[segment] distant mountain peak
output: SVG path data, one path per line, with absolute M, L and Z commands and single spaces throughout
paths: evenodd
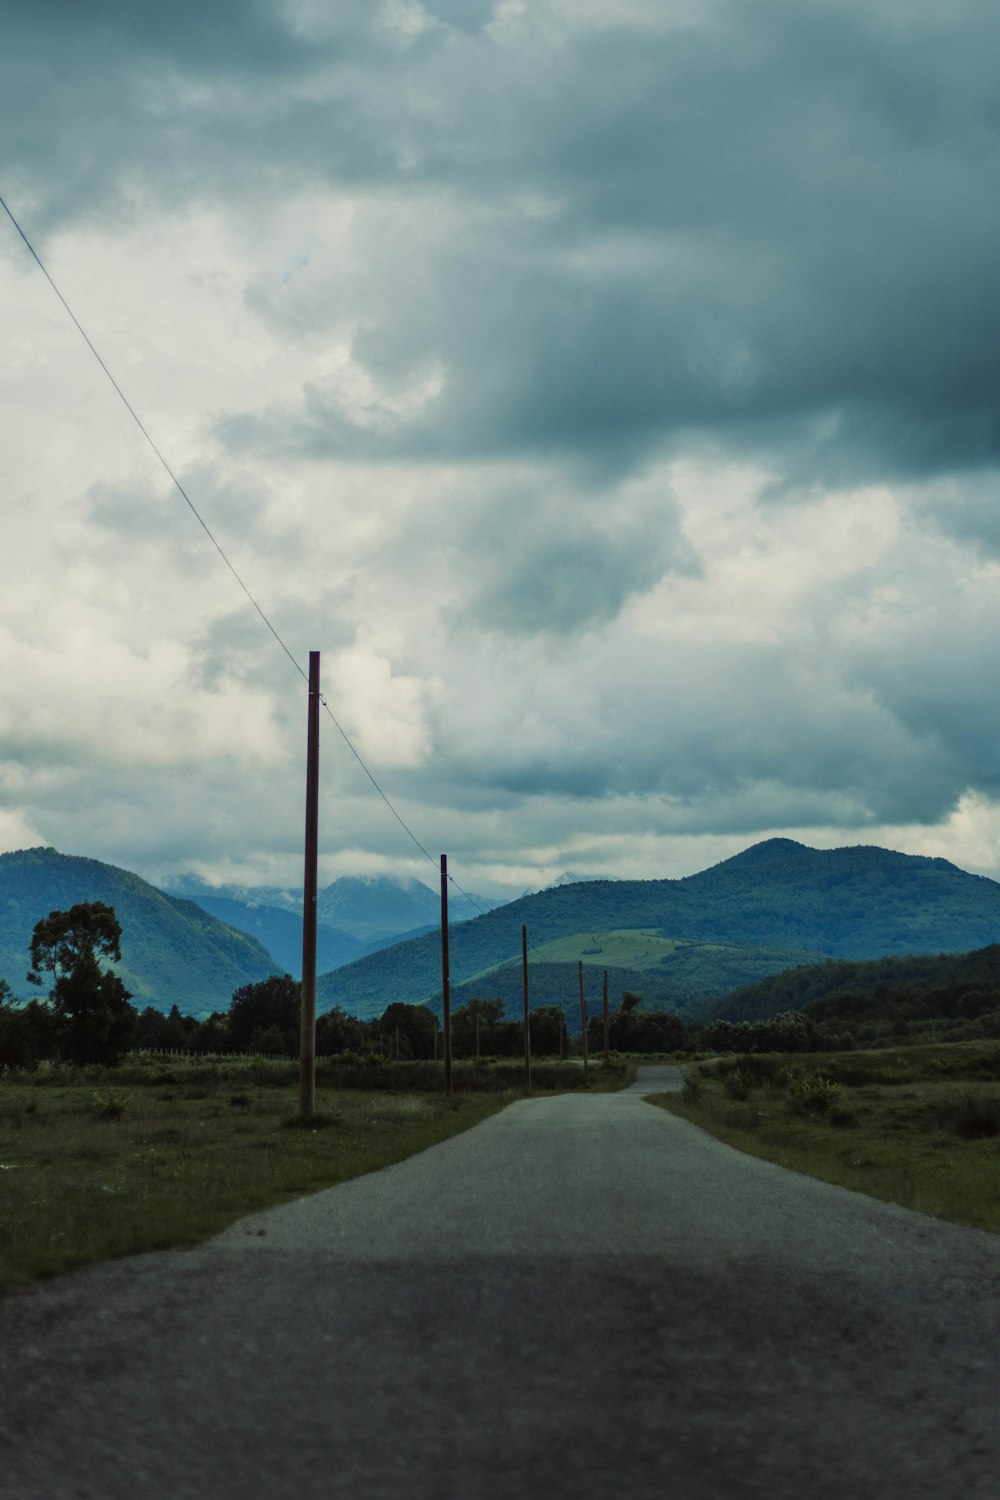
M 235 988 L 267 977 L 277 969 L 269 953 L 253 937 L 237 931 L 198 908 L 186 898 L 173 899 L 132 872 L 88 857 L 62 854 L 50 846 L 0 854 L 0 977 L 6 978 L 17 997 L 26 999 L 32 992 L 23 981 L 33 924 L 51 910 L 65 910 L 77 903 L 101 900 L 114 907 L 122 928 L 120 974 L 139 1008 L 150 1002 L 165 1009 L 175 1002 L 184 1013 L 197 1013 L 226 1006 Z
M 819 852 L 800 842 L 786 837 L 777 836 L 759 842 L 748 847 L 721 863 L 732 865 L 739 863 L 756 863 L 777 857 Z

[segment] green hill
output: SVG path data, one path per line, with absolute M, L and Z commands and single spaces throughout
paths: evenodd
M 295 978 L 301 978 L 302 948 L 301 898 L 297 910 L 280 909 L 266 904 L 254 904 L 207 892 L 187 895 L 182 891 L 167 890 L 166 894 L 181 900 L 193 901 L 206 912 L 238 931 L 255 937 L 282 970 Z M 317 926 L 317 964 L 322 969 L 330 969 L 352 961 L 369 951 L 369 945 L 350 933 L 333 929 L 320 922 Z
M 525 924 L 534 954 L 551 943 L 588 934 L 594 937 L 624 931 L 643 934 L 617 950 L 618 964 L 604 964 L 604 954 L 578 954 L 596 967 L 640 968 L 634 960 L 651 933 L 674 944 L 683 939 L 720 949 L 714 962 L 708 952 L 678 955 L 675 967 L 663 966 L 664 987 L 655 996 L 645 967 L 639 988 L 650 1000 L 682 1007 L 694 981 L 683 973 L 684 962 L 698 965 L 697 992 L 704 998 L 720 996 L 747 980 L 735 977 L 733 949 L 793 950 L 797 964 L 807 955 L 863 959 L 890 954 L 957 952 L 984 946 L 1000 936 L 1000 883 L 961 871 L 946 860 L 907 855 L 868 846 L 818 851 L 784 838 L 763 842 L 712 868 L 680 880 L 578 882 L 529 895 L 451 929 L 451 984 L 460 991 L 488 971 L 520 963 L 521 924 Z M 431 932 L 321 976 L 317 987 L 320 1010 L 337 1005 L 362 1016 L 377 1014 L 392 1000 L 429 1001 L 440 995 L 440 943 Z
M 623 929 L 608 933 L 575 934 L 532 949 L 529 958 L 529 991 L 531 1007 L 564 1003 L 575 1030 L 579 1004 L 579 962 L 584 964 L 584 981 L 589 1011 L 601 1002 L 604 971 L 608 974 L 609 1002 L 615 1009 L 626 989 L 641 994 L 646 1008 L 700 1012 L 708 1001 L 726 989 L 820 959 L 820 955 L 804 951 L 751 947 L 665 938 L 651 929 Z M 519 1016 L 523 1002 L 521 960 L 511 964 L 493 967 L 452 988 L 454 1004 L 477 998 L 504 998 L 509 1016 Z
M 101 900 L 113 906 L 122 928 L 122 963 L 116 967 L 138 1008 L 151 1004 L 166 1011 L 173 1003 L 186 1015 L 228 1008 L 233 989 L 279 971 L 268 953 L 255 939 L 237 931 L 205 912 L 195 902 L 169 897 L 132 873 L 98 861 L 63 855 L 52 849 L 38 848 L 0 855 L 0 977 L 6 978 L 15 995 L 23 998 L 44 993 L 26 983 L 31 935 L 35 923 L 53 910 L 63 910 L 79 902 Z
M 755 1022 L 789 1011 L 804 1011 L 815 1020 L 834 1029 L 844 1028 L 867 1042 L 927 1034 L 944 1035 L 960 1030 L 967 1035 L 1000 1035 L 1000 945 L 995 944 L 966 953 L 885 957 L 874 961 L 831 961 L 767 978 L 758 984 L 737 989 L 712 1008 L 711 1019 Z

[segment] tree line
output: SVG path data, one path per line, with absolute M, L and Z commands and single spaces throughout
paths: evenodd
M 286 974 L 238 987 L 228 1009 L 202 1018 L 182 1015 L 175 1004 L 166 1014 L 151 1005 L 138 1012 L 120 978 L 101 962 L 120 961 L 121 929 L 112 907 L 96 901 L 53 913 L 35 925 L 30 946 L 30 982 L 51 985 L 46 999 L 14 1004 L 7 984 L 0 980 L 0 1067 L 31 1067 L 46 1059 L 114 1065 L 129 1049 L 199 1053 L 244 1052 L 298 1056 L 301 985 Z M 866 1011 L 861 997 L 828 997 L 805 1012 L 792 1010 L 751 1021 L 722 1016 L 696 1027 L 671 1011 L 646 1011 L 641 995 L 627 990 L 608 1018 L 607 1044 L 612 1051 L 639 1054 L 700 1050 L 748 1052 L 829 1050 L 854 1046 L 855 1038 L 844 1021 Z M 316 1051 L 319 1056 L 349 1053 L 424 1061 L 443 1055 L 439 1018 L 427 1005 L 393 1001 L 376 1019 L 364 1021 L 337 1005 L 316 1021 Z M 452 1011 L 452 1054 L 459 1059 L 480 1056 L 512 1057 L 524 1054 L 523 1022 L 507 1019 L 504 999 L 476 997 Z M 538 1056 L 565 1055 L 576 1048 L 561 1005 L 543 1005 L 533 1009 L 529 1017 L 531 1052 Z M 594 1014 L 588 1024 L 588 1049 L 597 1054 L 605 1044 L 603 1014 Z M 909 1000 L 922 1020 L 928 1003 L 941 1005 L 942 995 L 925 993 Z M 981 1012 L 988 999 L 966 994 L 959 1010 Z M 869 1006 L 887 997 L 867 995 Z

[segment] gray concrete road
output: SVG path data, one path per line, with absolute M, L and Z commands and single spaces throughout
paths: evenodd
M 623 1094 L 529 1100 L 405 1164 L 242 1222 L 198 1251 L 141 1257 L 92 1269 L 0 1303 L 0 1495 L 5 1500 L 209 1500 L 259 1496 L 293 1500 L 581 1500 L 612 1495 L 638 1500 L 995 1500 L 1000 1494 L 1000 1239 L 938 1223 L 743 1157 L 644 1101 L 641 1090 L 662 1085 L 654 1075 Z

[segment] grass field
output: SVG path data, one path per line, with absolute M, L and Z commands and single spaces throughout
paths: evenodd
M 681 1094 L 658 1096 L 653 1102 L 695 1123 L 735 1147 L 795 1170 L 948 1220 L 1000 1232 L 1000 1048 L 995 1041 L 908 1047 L 794 1057 L 773 1054 L 721 1058 L 689 1065 L 689 1084 Z
M 659 935 L 655 929 L 627 929 L 606 932 L 577 934 L 559 939 L 539 947 L 532 952 L 533 960 L 540 963 L 582 962 L 596 967 L 650 969 L 674 954 L 679 947 L 692 945 Z
M 671 959 L 682 950 L 695 954 L 711 956 L 727 953 L 745 954 L 746 950 L 732 944 L 703 942 L 699 940 L 664 937 L 655 929 L 620 929 L 593 933 L 578 933 L 560 938 L 532 949 L 531 958 L 533 963 L 544 964 L 584 962 L 585 966 L 632 969 L 641 971 L 654 969 Z M 505 965 L 496 965 L 471 978 L 483 979 Z
M 473 1125 L 522 1094 L 519 1064 L 455 1065 L 456 1092 L 448 1099 L 440 1090 L 440 1068 L 427 1063 L 319 1069 L 316 1122 L 303 1127 L 298 1120 L 297 1065 L 146 1059 L 114 1069 L 74 1073 L 54 1068 L 0 1080 L 0 1290 L 9 1290 L 87 1263 L 136 1252 L 196 1243 L 248 1212 L 387 1166 Z M 579 1067 L 541 1064 L 533 1072 L 534 1088 L 576 1088 L 583 1083 Z M 622 1086 L 625 1071 L 603 1076 L 591 1069 L 592 1086 Z

